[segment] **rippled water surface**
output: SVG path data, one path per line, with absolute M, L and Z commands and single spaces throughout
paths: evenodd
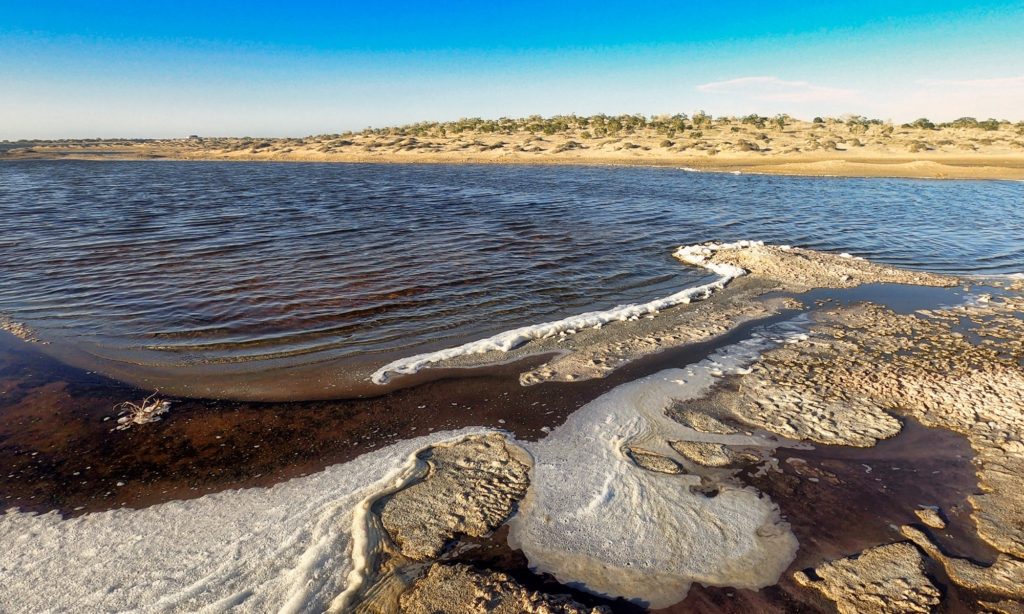
M 851 253 L 900 266 L 954 273 L 1006 273 L 1024 271 L 1024 183 L 867 179 L 825 179 L 689 173 L 674 169 L 571 167 L 229 163 L 28 161 L 0 163 L 0 313 L 36 328 L 43 338 L 60 338 L 99 356 L 152 365 L 196 365 L 276 360 L 310 362 L 360 356 L 375 360 L 441 346 L 525 324 L 663 295 L 702 278 L 670 258 L 674 246 L 709 240 L 755 239 Z

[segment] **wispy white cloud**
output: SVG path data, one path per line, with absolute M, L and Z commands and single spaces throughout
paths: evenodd
M 713 82 L 698 85 L 696 89 L 704 93 L 718 93 L 742 96 L 758 101 L 799 103 L 850 100 L 857 94 L 857 90 L 823 86 L 804 81 L 790 81 L 771 76 L 753 76 Z
M 1024 118 L 1021 113 L 1024 108 L 1024 76 L 1006 76 L 993 78 L 937 79 L 926 78 L 910 81 L 901 95 L 891 101 L 888 106 L 896 113 L 904 117 L 928 117 L 938 119 L 951 119 L 962 116 L 1003 118 L 1016 121 Z
M 929 87 L 961 87 L 985 89 L 1020 88 L 1024 88 L 1024 76 L 1012 76 L 1006 77 L 979 79 L 952 80 L 944 79 L 921 79 L 915 82 L 919 85 Z

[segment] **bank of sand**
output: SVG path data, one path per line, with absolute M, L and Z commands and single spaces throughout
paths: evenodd
M 73 519 L 9 512 L 0 522 L 0 542 L 11 547 L 2 569 L 12 578 L 0 593 L 29 612 L 35 603 L 88 605 L 113 610 L 158 600 L 167 610 L 192 610 L 212 602 L 254 612 L 284 602 L 305 610 L 436 611 L 592 612 L 595 605 L 628 606 L 569 591 L 568 585 L 666 607 L 690 592 L 682 611 L 760 611 L 927 612 L 940 604 L 951 611 L 1016 611 L 1024 594 L 1024 539 L 1020 530 L 1021 396 L 1021 297 L 995 288 L 967 305 L 901 312 L 874 305 L 815 304 L 808 317 L 739 336 L 707 356 L 610 387 L 535 439 L 525 439 L 479 426 L 385 441 L 386 446 L 320 472 L 265 488 L 250 488 L 144 508 L 86 514 Z M 743 243 L 684 248 L 679 255 L 705 266 L 740 267 L 762 285 L 721 287 L 717 295 L 852 290 L 864 282 L 882 281 L 948 291 L 958 280 L 880 267 L 858 259 L 790 248 Z M 162 463 L 180 460 L 186 470 L 226 445 L 246 453 L 222 469 L 246 468 L 268 437 L 262 427 L 242 446 L 223 414 L 215 405 L 200 413 L 175 408 L 163 421 L 97 434 L 140 455 L 139 489 L 166 490 L 152 482 Z M 54 462 L 54 434 L 42 429 L 35 454 L 30 441 L 6 451 L 23 464 L 17 471 L 77 471 L 69 478 L 106 498 L 129 483 L 95 485 L 100 458 Z M 600 376 L 579 349 L 548 364 L 516 389 L 554 401 L 569 391 L 562 375 Z M 153 437 L 209 422 L 220 434 L 199 445 L 171 448 Z M 607 330 L 625 343 L 610 348 L 620 359 L 648 355 L 625 325 Z M 43 384 L 38 391 L 54 397 L 42 413 L 78 405 Z M 525 569 L 527 563 L 567 584 L 546 584 Z M 463 418 L 480 425 L 475 404 L 458 409 Z M 24 405 L 31 389 L 20 385 L 9 388 Z M 733 330 L 753 314 L 743 313 L 721 327 Z M 643 363 L 636 357 L 606 377 Z M 544 406 L 523 402 L 526 412 L 537 415 Z M 23 412 L 22 428 L 40 424 Z M 100 423 L 99 416 L 77 415 L 79 421 Z
M 928 129 L 830 120 L 820 123 L 792 120 L 784 127 L 759 126 L 734 119 L 719 119 L 669 135 L 662 128 L 644 127 L 597 137 L 582 129 L 564 129 L 553 134 L 519 128 L 496 132 L 469 129 L 455 134 L 435 128 L 402 127 L 343 134 L 290 138 L 201 138 L 125 141 L 55 141 L 34 143 L 8 150 L 0 159 L 181 160 L 346 162 L 351 163 L 466 163 L 669 166 L 702 171 L 817 176 L 1024 180 L 1024 128 L 1006 123 L 993 131 L 976 127 Z

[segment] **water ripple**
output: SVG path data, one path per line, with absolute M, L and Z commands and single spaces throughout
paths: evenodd
M 673 169 L 544 167 L 33 161 L 0 163 L 0 312 L 103 354 L 162 364 L 230 363 L 286 357 L 308 361 L 385 352 L 410 353 L 539 321 L 664 295 L 701 279 L 701 273 L 683 269 L 669 254 L 676 245 L 711 240 L 755 239 L 846 252 L 906 267 L 953 273 L 1004 273 L 1024 271 L 1024 185 L 1014 183 L 792 178 L 684 173 Z

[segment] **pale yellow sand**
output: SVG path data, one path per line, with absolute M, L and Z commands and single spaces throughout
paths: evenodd
M 614 131 L 552 120 L 432 124 L 422 124 L 350 134 L 273 139 L 235 138 L 200 138 L 142 141 L 60 141 L 9 152 L 5 158 L 244 160 L 397 163 L 492 163 L 672 166 L 707 171 L 824 176 L 902 177 L 1024 180 L 1024 125 L 1004 123 L 994 130 L 972 127 L 917 128 L 833 119 L 818 123 L 790 119 L 782 128 L 770 122 L 760 126 L 734 118 L 717 118 L 698 125 L 688 119 L 682 132 L 666 127 L 667 121 Z M 451 126 L 469 126 L 456 133 Z

